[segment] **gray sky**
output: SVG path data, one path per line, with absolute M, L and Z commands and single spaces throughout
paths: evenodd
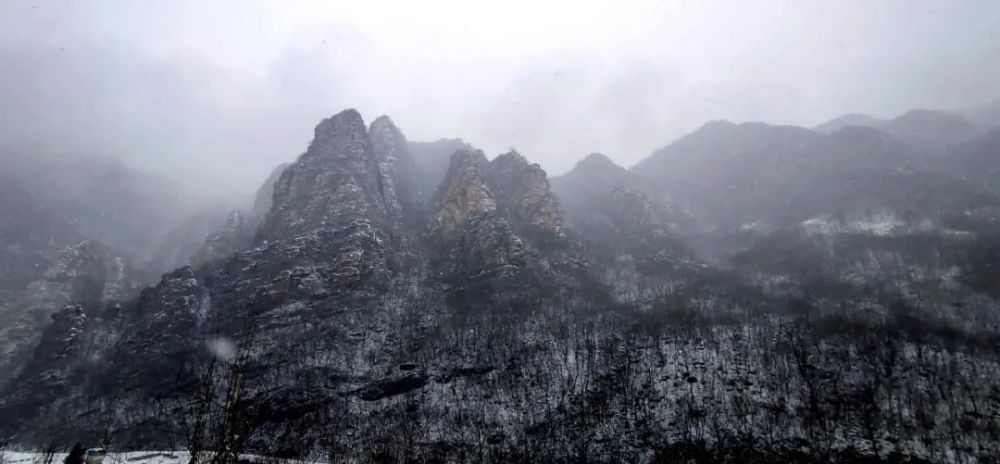
M 279 2 L 134 1 L 96 2 L 60 1 L 0 1 L 0 146 L 8 150 L 115 155 L 130 164 L 198 184 L 252 191 L 276 164 L 294 159 L 306 146 L 319 119 L 351 106 L 359 109 L 369 122 L 382 113 L 390 114 L 411 140 L 461 137 L 493 155 L 512 146 L 556 175 L 590 152 L 599 151 L 627 166 L 709 119 L 813 125 L 843 113 L 859 111 L 886 118 L 915 107 L 959 108 L 1000 97 L 1000 1 L 661 1 L 509 0 L 488 3 L 467 0 Z

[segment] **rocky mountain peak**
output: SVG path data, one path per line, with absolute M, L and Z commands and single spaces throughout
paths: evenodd
M 577 163 L 574 167 L 572 171 L 583 170 L 589 171 L 594 170 L 602 170 L 606 169 L 615 170 L 622 170 L 624 169 L 605 155 L 600 153 L 595 152 L 588 155 Z
M 375 155 L 377 160 L 381 162 L 389 158 L 398 158 L 402 156 L 408 157 L 407 148 L 407 139 L 389 116 L 383 115 L 375 119 L 370 125 L 368 131 L 368 135 L 372 146 L 372 150 Z
M 716 131 L 731 130 L 737 127 L 737 124 L 727 120 L 717 119 L 719 120 L 712 120 L 707 122 L 700 127 L 693 133 L 702 132 L 711 132 Z
M 337 114 L 321 121 L 314 129 L 314 138 L 305 155 L 312 156 L 322 156 L 334 158 L 341 157 L 364 157 L 367 145 L 364 137 L 366 133 L 365 124 L 361 115 L 356 109 L 346 109 Z
M 449 168 L 444 180 L 436 193 L 435 204 L 437 212 L 431 221 L 431 229 L 434 234 L 448 235 L 473 218 L 496 210 L 496 204 L 483 172 L 489 163 L 482 151 L 476 150 L 458 150 L 452 155 Z
M 568 209 L 581 208 L 586 209 L 591 199 L 597 196 L 606 194 L 616 188 L 628 187 L 633 188 L 641 188 L 641 178 L 616 164 L 608 157 L 599 153 L 592 153 L 581 160 L 568 172 L 552 179 L 552 187 L 557 194 L 562 204 Z
M 252 237 L 250 221 L 241 210 L 236 209 L 229 212 L 224 223 L 220 229 L 208 236 L 201 248 L 192 259 L 192 263 L 196 266 L 223 258 L 249 245 Z
M 887 123 L 884 128 L 887 132 L 923 152 L 934 154 L 943 154 L 948 146 L 970 140 L 979 134 L 979 129 L 959 115 L 945 112 L 918 109 L 909 111 Z
M 489 165 L 489 179 L 490 185 L 499 206 L 512 221 L 519 233 L 542 240 L 558 240 L 564 238 L 562 212 L 557 198 L 552 192 L 546 173 L 538 164 L 531 163 L 515 150 L 496 157 Z
M 8 431 L 17 427 L 19 422 L 51 402 L 51 395 L 63 393 L 71 386 L 73 368 L 83 355 L 88 323 L 88 318 L 83 307 L 79 305 L 66 305 L 51 314 L 51 322 L 43 331 L 26 367 L 4 390 L 4 399 L 0 403 L 0 416 L 13 419 L 0 425 L 0 431 Z
M 371 149 L 364 121 L 356 110 L 349 109 L 321 122 L 315 129 L 315 137 L 304 154 L 283 172 L 274 187 L 273 204 L 258 234 L 260 239 L 277 239 L 291 237 L 322 228 L 342 228 L 357 220 L 385 223 L 388 219 L 383 184 L 383 174 Z
M 368 129 L 368 136 L 373 154 L 379 165 L 383 194 L 389 218 L 395 222 L 405 219 L 407 223 L 417 222 L 416 211 L 422 204 L 418 194 L 418 175 L 416 165 L 410 154 L 409 144 L 405 136 L 388 116 L 382 115 L 372 122 Z

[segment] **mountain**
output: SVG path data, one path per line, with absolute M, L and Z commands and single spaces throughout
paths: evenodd
M 62 217 L 41 199 L 38 194 L 12 178 L 5 178 L 0 181 L 0 195 L 4 200 L 0 205 L 0 214 L 4 219 L 0 224 L 0 239 L 5 245 L 0 252 L 0 300 L 9 300 L 12 293 L 22 288 L 41 274 L 56 257 L 61 248 L 84 239 L 67 217 Z M 0 176 L 6 176 L 4 171 Z
M 51 317 L 65 305 L 75 305 L 90 314 L 99 314 L 109 307 L 128 300 L 138 293 L 145 276 L 130 266 L 125 258 L 116 255 L 107 247 L 95 241 L 85 240 L 61 250 L 57 259 L 36 278 L 19 291 L 0 309 L 0 348 L 3 354 L 0 358 L 0 388 L 7 381 L 18 374 L 42 335 L 44 327 Z
M 378 163 L 370 151 L 367 130 L 359 113 L 350 110 L 322 121 L 316 128 L 313 141 L 298 161 L 284 170 L 274 186 L 273 204 L 261 226 L 260 237 L 266 239 L 291 237 L 320 228 L 345 226 L 362 217 L 383 227 L 389 220 L 382 177 Z
M 958 175 L 968 179 L 980 182 L 995 192 L 1000 192 L 1000 128 L 993 130 L 982 136 L 971 140 L 955 148 L 948 158 L 947 168 L 952 170 Z
M 435 212 L 430 221 L 430 234 L 440 251 L 439 268 L 448 282 L 459 288 L 464 284 L 474 288 L 463 293 L 476 292 L 488 295 L 503 291 L 506 282 L 512 282 L 510 286 L 516 286 L 518 280 L 530 280 L 531 272 L 526 247 L 521 238 L 514 234 L 508 221 L 500 215 L 494 195 L 487 184 L 486 177 L 489 163 L 481 151 L 458 151 L 452 157 L 449 169 L 441 186 L 435 196 L 434 205 Z
M 849 126 L 827 135 L 793 127 L 771 126 L 756 123 L 744 124 L 712 123 L 658 151 L 632 169 L 634 173 L 656 183 L 656 194 L 675 201 L 713 227 L 730 228 L 752 223 L 787 224 L 826 214 L 849 214 L 853 211 L 886 209 L 898 214 L 910 210 L 923 217 L 937 217 L 955 207 L 946 199 L 954 197 L 947 192 L 973 188 L 933 166 L 908 144 L 879 129 Z M 980 203 L 988 193 L 982 192 L 968 197 L 970 208 Z M 943 190 L 938 192 L 924 191 L 938 186 Z M 923 175 L 928 181 L 918 180 Z
M 970 107 L 965 109 L 960 112 L 963 118 L 974 124 L 981 129 L 989 131 L 1000 127 L 1000 100 L 994 100 L 994 101 Z
M 179 220 L 186 212 L 188 207 L 183 193 L 177 184 L 170 179 L 136 170 L 126 166 L 112 158 L 93 156 L 76 156 L 54 157 L 4 152 L 0 157 L 6 181 L 18 184 L 33 194 L 37 202 L 72 225 L 79 235 L 105 243 L 125 253 L 134 261 L 141 261 L 150 250 L 156 246 L 164 231 Z M 158 214 L 148 215 L 150 207 Z
M 962 115 L 948 112 L 919 109 L 909 111 L 891 120 L 882 120 L 858 113 L 847 114 L 826 122 L 814 128 L 817 132 L 831 134 L 841 129 L 852 126 L 867 127 L 882 130 L 908 145 L 912 149 L 920 153 L 935 155 L 942 155 L 954 145 L 967 141 L 981 134 L 983 128 L 990 128 L 990 107 L 984 106 L 964 113 L 970 115 L 978 122 L 971 122 Z
M 644 179 L 619 166 L 602 154 L 594 153 L 584 158 L 569 172 L 553 179 L 553 188 L 565 206 L 570 227 L 587 246 L 589 251 L 610 269 L 621 268 L 624 260 L 625 267 L 641 274 L 660 275 L 676 271 L 695 260 L 688 247 L 680 237 L 694 230 L 694 219 L 669 202 L 661 200 L 647 187 Z M 612 279 L 605 279 L 612 285 Z M 617 269 L 621 273 L 627 269 Z
M 100 339 L 104 345 L 90 348 L 100 354 L 68 369 L 88 372 L 76 386 L 60 383 L 51 390 L 72 399 L 64 408 L 112 399 L 136 413 L 121 425 L 123 435 L 132 441 L 161 426 L 162 413 L 148 407 L 148 398 L 160 398 L 160 405 L 182 415 L 182 400 L 197 384 L 200 368 L 212 357 L 202 347 L 214 340 L 239 340 L 252 335 L 257 356 L 246 382 L 253 394 L 246 399 L 254 410 L 265 409 L 301 425 L 316 418 L 293 411 L 339 402 L 345 395 L 368 402 L 423 388 L 429 377 L 446 375 L 464 364 L 433 364 L 389 375 L 394 365 L 412 358 L 414 350 L 435 350 L 434 345 L 416 345 L 422 334 L 448 328 L 451 313 L 491 317 L 495 314 L 524 314 L 587 295 L 594 287 L 584 291 L 586 266 L 564 240 L 561 211 L 543 170 L 513 152 L 488 161 L 481 152 L 459 150 L 450 158 L 448 170 L 430 204 L 417 204 L 418 199 L 401 200 L 398 194 L 412 184 L 412 173 L 386 163 L 405 158 L 408 144 L 388 118 L 380 118 L 367 129 L 358 111 L 347 110 L 320 122 L 307 151 L 280 173 L 274 184 L 271 206 L 251 243 L 220 253 L 206 253 L 198 267 L 185 266 L 166 275 L 132 302 L 111 313 L 96 311 L 89 316 L 116 324 L 113 331 L 96 322 L 80 329 L 86 339 Z M 41 402 L 22 400 L 15 391 L 0 409 L 25 418 L 37 412 Z M 50 359 L 37 350 L 36 360 L 12 386 L 32 384 L 32 374 L 48 375 Z M 301 379 L 324 379 L 325 391 L 303 404 Z M 350 360 L 361 356 L 382 359 L 360 370 Z M 420 221 L 402 220 L 393 213 L 397 204 L 405 215 L 426 212 Z M 307 358 L 331 360 L 317 370 Z M 274 383 L 276 373 L 298 381 Z M 405 341 L 396 353 L 385 344 Z M 264 429 L 286 425 L 257 422 Z M 65 333 L 58 322 L 49 332 Z
M 411 225 L 419 221 L 421 201 L 418 195 L 417 167 L 409 152 L 410 148 L 404 135 L 388 116 L 382 115 L 374 120 L 369 127 L 368 132 L 375 158 L 379 164 L 387 206 L 391 219 L 395 221 L 404 221 Z
M 200 249 L 190 259 L 192 265 L 197 266 L 222 259 L 236 252 L 247 248 L 252 242 L 253 236 L 252 225 L 241 210 L 232 210 L 228 215 L 224 224 L 218 229 L 208 235 Z
M 758 123 L 733 124 L 716 120 L 659 150 L 630 169 L 636 175 L 654 183 L 655 195 L 668 199 L 710 221 L 713 226 L 737 224 L 759 218 L 763 209 L 778 214 L 780 206 L 773 203 L 785 201 L 787 185 L 778 185 L 802 181 L 804 165 L 819 161 L 804 154 L 809 146 L 818 144 L 823 136 L 802 128 L 787 126 L 774 126 Z
M 943 154 L 950 146 L 967 141 L 980 134 L 980 129 L 957 114 L 926 110 L 912 110 L 886 123 L 883 130 L 919 151 L 934 154 Z
M 843 300 L 874 292 L 901 291 L 917 299 L 915 287 L 940 296 L 965 277 L 956 262 L 989 237 L 996 217 L 1000 217 L 1000 197 L 982 184 L 955 173 L 955 155 L 946 163 L 924 151 L 946 146 L 945 142 L 917 147 L 879 129 L 849 125 L 828 135 L 793 127 L 715 122 L 708 125 L 659 150 L 630 171 L 643 179 L 653 198 L 674 202 L 698 220 L 704 231 L 687 236 L 684 241 L 702 260 L 734 273 L 736 281 L 771 295 Z M 953 296 L 938 302 L 943 308 L 975 293 L 966 287 L 964 297 Z M 925 278 L 919 284 L 910 280 L 917 272 Z
M 531 163 L 516 150 L 500 155 L 490 161 L 488 168 L 489 172 L 487 180 L 496 198 L 498 207 L 505 217 L 510 217 L 516 233 L 537 242 L 542 246 L 549 245 L 556 246 L 565 239 L 562 208 L 552 190 L 546 172 L 537 164 Z
M 865 114 L 859 113 L 851 113 L 833 119 L 823 123 L 813 128 L 813 130 L 823 133 L 828 134 L 832 133 L 849 126 L 856 126 L 878 128 L 884 127 L 887 121 L 875 118 Z
M 252 454 L 299 460 L 319 456 L 331 462 L 610 462 L 709 461 L 949 462 L 954 457 L 983 463 L 1000 449 L 991 402 L 1000 373 L 996 357 L 998 299 L 995 264 L 1000 248 L 1000 202 L 986 182 L 958 174 L 882 129 L 847 125 L 827 134 L 799 127 L 713 122 L 657 151 L 631 170 L 592 153 L 555 179 L 518 151 L 488 156 L 457 139 L 414 143 L 385 115 L 367 125 L 359 112 L 349 109 L 320 121 L 305 152 L 264 181 L 251 211 L 213 214 L 180 229 L 177 250 L 202 250 L 143 290 L 112 273 L 115 254 L 93 243 L 66 253 L 50 271 L 12 275 L 39 296 L 13 306 L 35 320 L 33 333 L 5 324 L 6 334 L 19 336 L 17 368 L 0 391 L 0 435 L 22 444 L 107 440 L 122 449 L 216 449 L 231 457 Z M 988 172 L 990 137 L 955 145 L 954 159 Z M 35 209 L 22 223 L 46 225 Z
M 188 265 L 198 266 L 205 263 L 222 258 L 251 245 L 255 234 L 272 205 L 274 187 L 281 175 L 291 163 L 285 163 L 276 167 L 259 188 L 254 196 L 252 205 L 246 209 L 231 209 L 232 205 L 220 204 L 208 204 L 182 218 L 167 231 L 144 263 L 144 267 L 157 271 L 172 270 Z

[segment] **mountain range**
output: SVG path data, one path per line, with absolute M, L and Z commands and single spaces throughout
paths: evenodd
M 600 153 L 589 154 L 567 173 L 553 177 L 516 150 L 492 157 L 459 139 L 412 143 L 387 115 L 367 123 L 351 108 L 319 122 L 304 153 L 277 168 L 243 209 L 186 209 L 168 183 L 91 160 L 74 169 L 21 157 L 9 163 L 21 173 L 3 182 L 0 264 L 0 434 L 25 447 L 97 439 L 122 449 L 226 449 L 300 459 L 318 456 L 333 461 L 630 462 L 737 460 L 744 462 L 950 462 L 956 459 L 988 461 L 1000 452 L 1000 279 L 1000 130 L 945 112 L 915 110 L 886 121 L 854 113 L 812 128 L 712 121 L 626 169 Z

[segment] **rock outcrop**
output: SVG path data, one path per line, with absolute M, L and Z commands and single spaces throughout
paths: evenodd
M 525 244 L 512 231 L 509 224 L 500 214 L 483 171 L 490 166 L 483 152 L 462 150 L 455 153 L 452 157 L 449 169 L 435 199 L 435 213 L 430 222 L 430 234 L 444 252 L 445 258 L 442 262 L 445 275 L 452 280 L 469 278 L 479 280 L 516 274 L 525 264 Z
M 0 317 L 0 384 L 17 373 L 38 342 L 40 336 L 51 315 L 66 305 L 77 304 L 92 313 L 97 313 L 113 302 L 129 300 L 138 292 L 141 280 L 137 272 L 121 256 L 116 256 L 105 246 L 91 240 L 86 240 L 63 250 L 56 261 L 44 271 L 41 277 L 33 281 L 13 299 L 6 311 Z
M 87 353 L 85 349 L 87 343 L 88 317 L 83 307 L 79 305 L 68 305 L 51 314 L 51 322 L 40 335 L 37 347 L 33 352 L 24 370 L 4 389 L 0 405 L 0 417 L 6 418 L 0 426 L 0 431 L 7 433 L 16 430 L 20 424 L 36 415 L 47 406 L 67 395 L 71 389 L 80 385 L 87 379 L 85 369 L 82 364 Z
M 286 169 L 292 164 L 290 163 L 283 163 L 275 168 L 260 187 L 258 189 L 254 199 L 249 220 L 251 230 L 255 230 L 265 218 L 273 203 L 273 198 L 275 186 L 277 182 Z
M 415 226 L 419 221 L 422 213 L 423 201 L 418 194 L 418 170 L 409 152 L 409 144 L 401 131 L 388 116 L 383 115 L 374 120 L 369 126 L 368 135 L 371 145 L 372 153 L 379 164 L 384 196 L 387 210 L 392 220 L 405 222 L 407 226 Z
M 250 222 L 252 218 L 248 218 L 239 210 L 233 210 L 228 214 L 225 222 L 221 228 L 207 237 L 204 244 L 192 259 L 192 264 L 196 267 L 203 264 L 221 259 L 247 247 L 252 243 L 253 235 Z
M 273 205 L 259 231 L 259 239 L 274 240 L 297 236 L 317 229 L 344 227 L 359 219 L 385 225 L 389 219 L 384 194 L 382 173 L 370 147 L 364 121 L 356 110 L 351 108 L 321 122 L 315 129 L 315 137 L 304 154 L 283 172 L 274 187 Z
M 106 355 L 99 378 L 90 389 L 98 398 L 113 395 L 125 404 L 139 405 L 143 398 L 159 398 L 166 402 L 191 394 L 211 354 L 221 345 L 230 345 L 252 335 L 254 367 L 245 380 L 247 389 L 255 393 L 247 400 L 255 408 L 280 409 L 301 386 L 297 381 L 313 374 L 303 358 L 341 359 L 354 356 L 371 347 L 359 344 L 355 334 L 386 330 L 386 319 L 414 286 L 398 282 L 414 278 L 403 257 L 410 253 L 398 239 L 401 225 L 390 216 L 390 183 L 371 149 L 362 119 L 356 111 L 348 110 L 321 122 L 307 152 L 284 170 L 274 187 L 273 204 L 252 245 L 232 247 L 229 239 L 241 237 L 238 216 L 230 222 L 232 233 L 209 243 L 200 267 L 186 266 L 163 276 L 158 286 L 146 290 L 134 304 L 122 309 L 123 333 Z M 357 379 L 311 400 L 309 404 L 323 404 L 378 377 L 373 372 L 353 373 Z M 145 430 L 159 420 L 155 412 L 144 410 L 131 420 L 135 430 Z M 280 370 L 294 381 L 272 377 Z M 344 366 L 328 366 L 338 373 Z
M 586 262 L 570 244 L 563 230 L 563 220 L 558 201 L 552 193 L 545 172 L 516 153 L 502 155 L 490 163 L 481 151 L 459 150 L 452 156 L 449 169 L 435 197 L 429 232 L 436 258 L 432 266 L 448 286 L 452 300 L 461 306 L 482 305 L 485 312 L 491 308 L 523 309 L 535 307 L 548 298 L 573 289 L 579 289 L 587 279 Z
M 204 338 L 201 328 L 210 308 L 211 301 L 204 286 L 198 279 L 189 265 L 165 274 L 156 286 L 144 290 L 131 308 L 127 308 L 122 316 L 124 328 L 121 338 L 111 347 L 97 383 L 99 391 L 109 395 L 125 395 L 130 392 L 153 395 L 175 395 L 191 381 L 191 362 L 195 359 Z
M 549 246 L 558 244 L 565 239 L 562 211 L 557 198 L 552 192 L 546 173 L 539 165 L 530 163 L 515 150 L 497 157 L 490 162 L 488 179 L 496 198 L 497 205 L 506 217 L 510 217 L 515 229 L 519 234 Z
M 415 178 L 416 197 L 423 203 L 428 204 L 433 201 L 433 197 L 444 178 L 448 170 L 451 157 L 458 150 L 476 150 L 473 146 L 460 139 L 441 139 L 436 141 L 426 142 L 419 142 L 411 141 L 406 145 L 415 165 L 417 174 Z

